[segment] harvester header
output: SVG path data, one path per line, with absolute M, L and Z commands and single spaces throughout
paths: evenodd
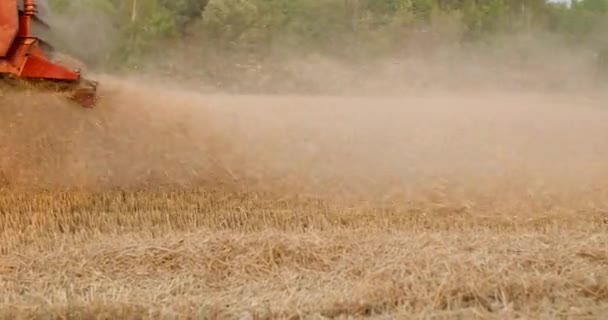
M 73 70 L 51 60 L 55 49 L 34 33 L 34 24 L 43 28 L 49 28 L 48 24 L 40 17 L 37 2 L 33 0 L 0 0 L 0 77 L 11 82 L 33 84 L 35 88 L 44 89 L 67 94 L 69 98 L 86 107 L 93 107 L 97 100 L 97 82 L 82 78 L 80 70 Z

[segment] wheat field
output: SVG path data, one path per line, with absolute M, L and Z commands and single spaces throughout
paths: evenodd
M 146 87 L 114 79 L 104 79 L 104 99 L 96 110 L 79 109 L 54 96 L 0 91 L 0 144 L 0 319 L 361 319 L 600 319 L 608 317 L 608 100 L 598 95 L 451 92 L 385 97 L 206 96 L 152 85 Z

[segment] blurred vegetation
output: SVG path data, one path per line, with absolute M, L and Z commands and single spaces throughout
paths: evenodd
M 541 34 L 557 39 L 570 48 L 589 51 L 599 69 L 608 70 L 608 0 L 575 0 L 571 6 L 537 0 L 266 0 L 49 0 L 55 14 L 76 18 L 82 10 L 92 11 L 111 27 L 114 41 L 102 58 L 98 55 L 81 57 L 89 64 L 118 70 L 140 68 L 146 59 L 166 57 L 161 66 L 171 69 L 169 56 L 175 54 L 186 60 L 189 68 L 197 68 L 208 77 L 214 72 L 214 64 L 232 59 L 241 64 L 255 64 L 287 52 L 291 55 L 309 56 L 313 54 L 356 62 L 383 57 L 406 56 L 416 50 L 424 52 L 426 47 L 486 45 L 496 43 L 498 39 L 516 34 Z

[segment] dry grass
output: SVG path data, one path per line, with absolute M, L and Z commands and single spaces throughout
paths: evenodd
M 345 230 L 340 228 L 324 232 L 309 231 L 305 233 L 270 231 L 252 233 L 236 231 L 217 232 L 200 230 L 194 233 L 169 232 L 160 234 L 144 232 L 123 236 L 109 235 L 59 236 L 53 241 L 37 242 L 3 259 L 2 286 L 7 294 L 3 298 L 3 316 L 40 316 L 52 314 L 58 318 L 67 314 L 141 318 L 154 317 L 195 318 L 204 312 L 208 317 L 238 315 L 247 312 L 260 318 L 283 316 L 292 318 L 322 316 L 431 316 L 478 315 L 492 319 L 517 316 L 552 318 L 557 315 L 600 317 L 607 311 L 605 305 L 608 294 L 606 266 L 608 258 L 604 249 L 608 243 L 604 228 L 572 228 L 566 231 L 491 232 L 478 229 L 422 232 L 408 231 Z
M 272 319 L 371 318 L 596 319 L 608 316 L 608 141 L 604 100 L 582 96 L 462 95 L 400 98 L 204 97 L 176 92 L 151 95 L 152 90 L 124 86 L 119 82 L 109 82 L 114 93 L 96 111 L 84 111 L 47 98 L 30 101 L 22 95 L 6 94 L 0 96 L 2 150 L 0 204 L 0 319 Z

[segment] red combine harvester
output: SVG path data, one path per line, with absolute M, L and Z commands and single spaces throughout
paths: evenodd
M 86 107 L 93 107 L 97 101 L 97 82 L 81 78 L 80 70 L 72 70 L 51 60 L 53 48 L 34 33 L 34 27 L 49 28 L 44 20 L 39 16 L 38 7 L 35 0 L 0 0 L 0 78 L 7 80 L 11 83 L 16 83 L 39 89 L 48 90 L 65 94 L 71 99 Z

